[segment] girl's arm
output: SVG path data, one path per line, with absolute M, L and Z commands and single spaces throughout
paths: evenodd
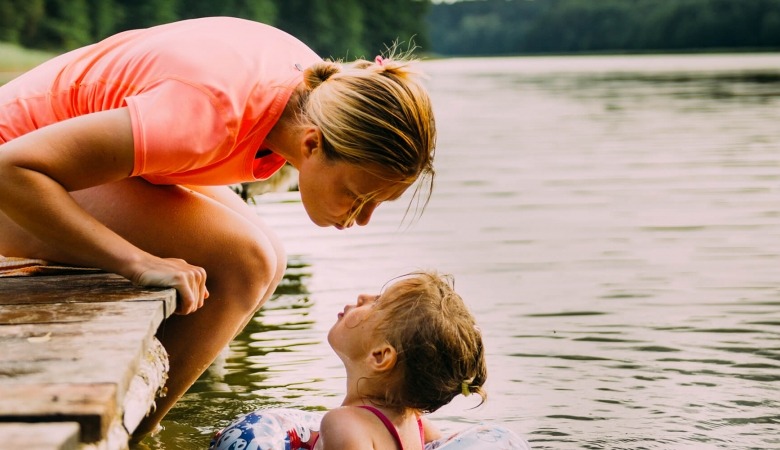
M 430 442 L 441 438 L 442 434 L 438 428 L 426 417 L 422 416 L 421 418 L 423 426 L 424 432 L 424 440 L 426 444 Z
M 180 260 L 158 258 L 136 247 L 100 223 L 77 204 L 68 192 L 126 179 L 132 171 L 134 162 L 133 134 L 127 107 L 81 116 L 45 127 L 12 140 L 0 146 L 0 210 L 12 220 L 45 243 L 69 255 L 72 262 L 117 273 L 140 285 L 175 287 L 180 295 L 179 313 L 190 313 L 200 307 L 207 295 L 204 270 Z

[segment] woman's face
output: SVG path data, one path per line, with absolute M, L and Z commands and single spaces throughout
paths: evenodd
M 380 203 L 398 199 L 411 184 L 386 180 L 366 170 L 360 166 L 341 161 L 328 161 L 320 150 L 316 150 L 306 157 L 298 168 L 299 172 L 299 189 L 304 207 L 311 220 L 321 227 L 334 226 L 339 229 L 347 228 L 356 223 L 361 226 L 366 225 L 370 220 L 373 212 Z M 370 200 L 362 201 L 370 196 Z M 359 208 L 356 215 L 355 208 Z

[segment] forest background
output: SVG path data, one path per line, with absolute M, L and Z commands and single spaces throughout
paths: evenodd
M 274 25 L 300 38 L 322 56 L 347 60 L 377 54 L 396 41 L 407 44 L 412 38 L 422 52 L 435 56 L 456 56 L 620 52 L 774 50 L 780 49 L 780 0 L 472 0 L 435 3 L 428 0 L 0 0 L 0 41 L 33 49 L 60 52 L 95 42 L 117 32 L 189 18 L 219 15 L 242 17 Z

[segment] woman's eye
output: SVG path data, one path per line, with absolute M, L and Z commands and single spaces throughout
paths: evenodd
M 358 200 L 359 196 L 355 193 L 352 191 L 347 189 L 347 190 L 344 191 L 347 197 L 353 200 Z

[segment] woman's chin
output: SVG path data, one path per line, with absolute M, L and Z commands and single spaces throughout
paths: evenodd
M 326 228 L 324 227 L 336 226 L 334 222 L 315 217 L 314 217 L 310 214 L 308 214 L 309 218 L 316 226 Z
M 349 227 L 340 222 L 336 221 L 332 219 L 327 219 L 317 218 L 309 215 L 310 220 L 317 226 L 325 228 L 329 227 L 333 227 L 339 230 L 342 230 Z

